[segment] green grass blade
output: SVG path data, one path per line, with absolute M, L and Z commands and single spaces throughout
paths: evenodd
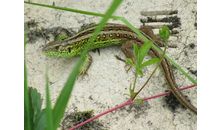
M 75 84 L 76 77 L 77 77 L 80 65 L 80 62 L 81 64 L 83 60 L 84 59 L 80 58 L 77 63 L 74 69 L 71 73 L 60 94 L 53 109 L 53 125 L 55 126 L 52 126 L 56 129 L 58 126 L 64 113 L 66 107 L 70 96 L 73 88 L 74 82 Z
M 89 40 L 88 44 L 85 48 L 85 49 L 80 57 L 79 61 L 77 62 L 76 66 L 69 77 L 61 93 L 58 98 L 54 108 L 53 111 L 53 120 L 55 130 L 58 127 L 62 117 L 65 111 L 66 105 L 67 107 L 68 100 L 71 94 L 76 78 L 77 77 L 80 65 L 81 65 L 87 51 L 88 51 L 89 47 L 93 40 L 97 36 L 99 32 L 105 24 L 109 18 L 119 5 L 122 1 L 123 0 L 114 0 L 110 8 L 106 13 L 102 20 L 98 26 L 95 30 L 93 35 Z
M 29 2 L 24 1 L 24 3 L 33 5 L 45 7 L 50 8 L 62 10 L 67 11 L 78 13 L 90 15 L 98 16 L 103 17 L 104 15 L 105 14 L 100 14 L 91 12 L 78 10 L 74 9 L 67 8 L 55 6 L 42 4 Z
M 26 26 L 25 24 L 24 39 L 24 128 L 25 130 L 29 130 L 33 129 L 33 110 L 31 105 L 29 96 L 28 92 L 27 77 L 26 67 L 25 56 L 26 41 L 27 35 L 26 30 Z
M 96 16 L 100 17 L 104 17 L 105 15 L 106 14 L 101 14 L 92 12 L 84 11 L 74 9 L 61 7 L 57 6 L 48 5 L 36 3 L 28 2 L 24 1 L 24 3 L 38 6 L 50 8 L 62 10 L 72 12 L 83 14 Z M 117 19 L 121 19 L 121 17 L 115 16 L 110 16 L 110 18 Z
M 46 118 L 47 130 L 54 130 L 53 127 L 53 118 L 51 106 L 50 94 L 49 85 L 48 70 L 48 66 L 46 69 Z
M 28 88 L 27 81 L 27 77 L 26 64 L 25 59 L 26 41 L 27 35 L 26 30 L 27 26 L 25 25 L 24 43 L 24 130 L 40 130 L 45 129 L 46 126 L 45 121 L 46 123 L 45 116 L 45 112 L 43 111 L 41 111 L 42 100 L 39 93 L 37 93 L 37 90 L 32 88 Z M 34 111 L 36 112 L 34 115 Z
M 181 72 L 183 73 L 181 74 L 184 74 L 193 84 L 197 86 L 197 82 L 190 76 L 178 65 L 173 61 L 166 55 L 165 54 L 166 59 L 170 61 L 172 64 L 173 65 Z

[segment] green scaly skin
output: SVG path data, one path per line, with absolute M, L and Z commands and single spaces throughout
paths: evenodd
M 82 40 L 75 42 L 74 43 L 75 36 L 81 35 L 81 33 L 83 33 L 90 29 L 90 28 L 94 28 L 98 25 L 95 24 L 92 24 L 82 29 L 74 36 L 63 40 L 63 39 L 55 41 L 53 41 L 47 44 L 43 49 L 43 53 L 48 56 L 53 57 L 70 58 L 72 57 L 81 55 L 84 49 L 87 44 L 89 38 L 83 38 Z M 125 42 L 120 39 L 121 38 L 115 39 L 115 37 L 114 37 L 109 36 L 112 34 L 106 35 L 98 35 L 94 41 L 94 43 L 90 46 L 89 51 L 92 50 L 103 47 L 105 47 L 117 45 L 121 45 Z M 80 75 L 84 76 L 84 74 L 87 74 L 87 71 L 90 66 L 92 59 L 91 55 L 87 54 L 85 57 L 84 63 L 82 65 L 80 71 Z
M 48 56 L 54 57 L 69 58 L 76 56 L 80 56 L 83 51 L 85 47 L 87 42 L 88 42 L 88 39 L 82 40 L 79 42 L 62 46 L 69 38 L 68 39 L 60 41 L 51 42 L 46 45 L 43 50 L 43 53 Z M 99 35 L 95 40 L 93 44 L 90 46 L 89 51 L 92 50 L 103 47 L 106 47 L 116 45 L 122 45 L 123 41 L 122 41 L 119 39 L 108 38 L 108 40 L 102 41 L 103 38 L 104 37 Z

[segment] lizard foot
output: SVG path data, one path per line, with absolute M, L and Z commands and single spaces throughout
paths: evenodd
M 125 67 L 125 69 L 128 65 L 129 67 L 126 71 L 127 74 L 128 72 L 131 68 L 132 66 L 128 63 L 126 61 Z
M 87 70 L 83 70 L 79 72 L 77 79 L 79 79 L 79 77 L 82 77 L 82 81 L 85 75 L 89 76 L 87 72 Z
M 83 80 L 84 75 L 88 75 L 87 71 L 89 68 L 91 64 L 92 60 L 91 54 L 90 56 L 88 53 L 85 57 L 85 60 L 81 67 L 80 72 L 79 70 L 79 74 L 77 78 L 78 79 L 81 75 L 82 79 Z

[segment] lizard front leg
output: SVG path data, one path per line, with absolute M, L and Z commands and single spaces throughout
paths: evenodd
M 85 59 L 80 69 L 78 77 L 81 76 L 82 76 L 82 79 L 84 75 L 87 74 L 88 75 L 87 71 L 89 68 L 92 62 L 92 58 L 90 54 L 89 56 L 88 52 L 85 57 Z

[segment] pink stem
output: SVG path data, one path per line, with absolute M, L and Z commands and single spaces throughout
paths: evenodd
M 129 99 L 129 100 L 124 103 L 120 105 L 115 107 L 115 108 L 110 109 L 96 116 L 91 118 L 88 120 L 86 120 L 86 121 L 79 124 L 75 126 L 68 130 L 73 130 L 91 121 L 98 118 L 99 117 L 113 111 L 118 109 L 127 105 L 130 105 L 134 103 L 133 101 Z
M 151 99 L 162 96 L 166 95 L 171 93 L 171 91 L 170 91 L 157 95 L 151 97 L 145 98 L 142 99 L 142 101 L 143 101 Z M 186 87 L 180 88 L 180 91 L 194 87 L 196 86 L 194 85 L 190 85 L 192 86 L 188 86 Z
M 110 109 L 96 116 L 91 118 L 88 120 L 86 120 L 86 121 L 79 124 L 69 129 L 69 130 L 73 130 L 87 123 L 100 117 L 101 116 L 113 111 L 125 106 L 128 105 L 134 104 L 135 102 L 130 99 L 124 103 L 120 105 L 115 107 L 115 108 Z M 142 101 L 144 101 L 158 97 L 166 95 L 172 93 L 170 92 L 171 91 L 167 92 L 154 96 L 146 98 L 143 98 Z M 181 88 L 180 87 L 180 91 L 190 88 L 195 87 L 195 85 L 192 85 L 187 87 Z

